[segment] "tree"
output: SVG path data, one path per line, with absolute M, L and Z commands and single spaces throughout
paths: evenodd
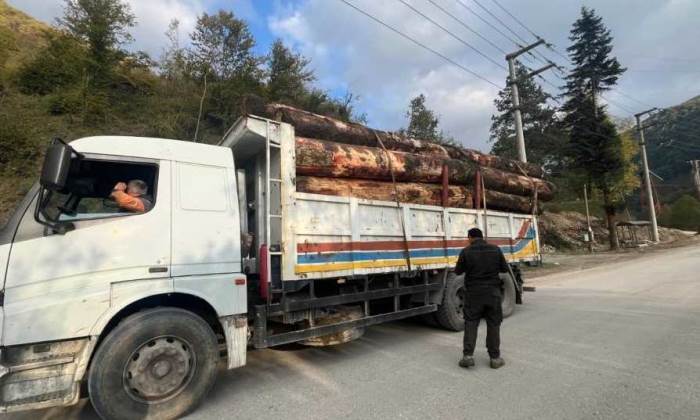
M 263 59 L 254 54 L 255 39 L 251 33 L 246 22 L 236 18 L 232 12 L 220 10 L 218 13 L 210 15 L 205 13 L 198 17 L 196 27 L 191 35 L 192 46 L 188 54 L 188 65 L 192 70 L 193 77 L 202 83 L 200 102 L 200 109 L 194 135 L 196 141 L 201 121 L 205 118 L 209 124 L 224 129 L 229 127 L 240 114 L 242 98 L 249 94 L 262 95 L 264 74 L 260 67 Z
M 21 91 L 27 94 L 37 94 L 44 95 L 76 84 L 81 80 L 87 61 L 87 57 L 85 49 L 79 40 L 62 31 L 51 32 L 44 34 L 47 43 L 34 58 L 26 63 L 20 68 L 17 80 Z
M 129 6 L 121 0 L 65 0 L 64 15 L 57 19 L 60 26 L 64 28 L 75 37 L 87 43 L 91 62 L 91 72 L 93 77 L 97 78 L 99 82 L 104 82 L 107 77 L 112 65 L 117 61 L 121 54 L 120 46 L 133 40 L 128 30 L 135 25 L 135 18 Z
M 190 52 L 190 60 L 201 78 L 205 73 L 217 80 L 228 80 L 236 78 L 260 76 L 258 67 L 262 60 L 254 55 L 253 51 L 255 40 L 245 21 L 236 18 L 233 13 L 221 10 L 217 13 L 211 15 L 204 13 L 198 17 L 195 29 L 191 35 L 192 43 L 192 48 Z
M 162 75 L 169 80 L 173 80 L 184 76 L 186 71 L 186 50 L 180 46 L 179 32 L 180 22 L 176 19 L 172 19 L 165 34 L 169 41 L 168 45 L 164 50 L 160 63 L 160 70 Z
M 439 119 L 432 110 L 428 109 L 425 103 L 427 98 L 422 94 L 420 94 L 410 101 L 409 107 L 405 115 L 409 120 L 408 128 L 401 130 L 403 134 L 417 139 L 433 141 L 438 141 L 442 139 L 442 135 L 438 130 Z
M 611 56 L 612 48 L 612 38 L 608 29 L 603 25 L 602 18 L 597 16 L 594 10 L 582 7 L 581 16 L 573 25 L 569 39 L 573 42 L 567 49 L 573 66 L 566 78 L 565 95 L 566 101 L 562 108 L 565 115 L 563 123 L 569 134 L 569 140 L 566 153 L 570 170 L 580 173 L 585 182 L 598 188 L 602 194 L 609 232 L 611 250 L 619 247 L 615 225 L 615 217 L 619 198 L 631 192 L 623 181 L 632 161 L 624 157 L 623 142 L 615 126 L 606 114 L 606 108 L 598 103 L 597 97 L 599 93 L 611 89 L 625 70 L 615 57 Z
M 527 77 L 528 70 L 519 63 L 516 67 L 516 76 L 520 98 L 520 107 L 522 115 L 525 144 L 529 161 L 547 167 L 555 167 L 561 163 L 564 137 L 555 117 L 556 110 L 546 104 L 551 96 L 535 83 L 532 78 Z M 517 160 L 516 135 L 510 84 L 498 93 L 498 97 L 493 101 L 499 114 L 491 116 L 492 123 L 490 131 L 490 141 L 493 145 L 490 153 Z
M 296 54 L 286 47 L 279 38 L 272 45 L 269 61 L 269 77 L 267 86 L 268 98 L 274 101 L 287 101 L 297 104 L 306 91 L 306 85 L 315 79 L 313 71 L 306 68 L 310 64 L 310 60 L 304 57 L 300 54 Z

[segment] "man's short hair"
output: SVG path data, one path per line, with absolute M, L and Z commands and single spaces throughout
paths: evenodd
M 128 184 L 128 187 L 131 191 L 132 189 L 136 192 L 142 195 L 143 195 L 147 194 L 148 190 L 148 188 L 147 184 L 143 181 L 139 179 L 133 179 L 135 180 L 130 180 Z
M 468 231 L 468 237 L 471 238 L 483 238 L 483 232 L 478 228 L 473 228 Z

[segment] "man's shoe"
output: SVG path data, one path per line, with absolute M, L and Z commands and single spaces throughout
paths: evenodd
M 490 361 L 490 367 L 493 369 L 497 369 L 504 366 L 505 364 L 505 362 L 503 358 L 497 357 L 499 358 L 492 358 Z
M 468 368 L 474 366 L 475 364 L 474 360 L 472 356 L 464 356 L 459 362 L 459 366 L 463 368 Z

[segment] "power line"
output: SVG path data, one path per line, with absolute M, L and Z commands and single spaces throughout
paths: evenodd
M 478 49 L 443 26 L 431 18 L 408 3 L 404 0 L 397 0 L 417 14 L 421 16 L 428 21 L 439 28 L 459 42 L 471 49 L 491 63 L 500 68 L 504 70 L 507 70 L 505 66 L 496 61 Z
M 424 49 L 429 51 L 464 71 L 481 80 L 499 89 L 503 88 L 502 87 L 483 76 L 468 68 L 439 52 L 427 46 L 419 41 L 388 24 L 346 0 L 339 0 L 343 3 L 388 29 L 397 34 L 417 45 Z
M 483 5 L 477 0 L 472 1 L 478 6 L 499 23 L 503 26 L 517 38 L 526 45 L 531 43 L 525 39 L 516 32 L 508 25 L 504 22 L 490 10 Z M 539 51 L 535 50 L 534 52 L 539 56 L 534 55 L 531 51 L 529 54 L 534 57 L 547 64 L 553 62 L 545 56 Z M 537 36 L 536 37 L 537 40 L 541 39 L 541 37 Z M 542 57 L 541 60 L 538 56 Z
M 542 38 L 526 25 L 507 9 L 497 0 L 490 0 L 495 4 L 513 19 L 517 23 L 533 36 L 538 39 Z M 644 106 L 652 106 L 636 99 L 630 95 L 624 92 L 618 88 L 615 89 L 615 91 L 622 96 Z M 559 56 L 564 59 L 567 63 L 572 64 L 569 58 L 565 55 L 560 52 L 551 44 L 546 44 L 546 47 Z M 619 105 L 616 105 L 618 108 L 632 112 Z M 478 4 L 479 4 L 477 0 L 473 0 Z M 634 71 L 639 71 L 637 70 L 631 70 Z M 562 79 L 564 78 L 560 76 Z
M 618 89 L 616 89 L 616 92 L 620 95 L 629 99 L 643 106 L 648 107 L 653 107 L 653 105 L 651 105 L 642 101 L 640 101 L 629 95 L 625 93 Z
M 490 27 L 506 39 L 516 45 L 520 46 L 519 42 L 515 40 L 511 37 L 506 34 L 497 27 L 490 22 L 484 18 L 465 3 L 461 0 L 455 0 L 459 5 L 468 11 Z
M 604 99 L 607 103 L 611 104 L 622 110 L 631 114 L 634 114 L 635 112 L 624 106 L 623 106 L 609 98 L 610 97 L 603 96 L 603 94 L 599 94 L 600 97 Z
M 515 16 L 511 13 L 496 0 L 492 0 L 493 4 L 494 3 L 507 14 L 517 23 L 522 27 L 534 37 L 538 39 L 541 37 L 530 29 Z
M 445 14 L 451 17 L 451 18 L 483 40 L 503 54 L 507 54 L 507 52 L 489 39 L 481 35 L 481 34 L 470 27 L 464 22 L 436 3 L 432 0 L 426 0 L 429 2 Z
M 483 10 L 495 20 L 503 26 L 511 33 L 522 42 L 526 44 L 526 46 L 529 42 L 522 37 L 516 32 L 513 30 L 507 25 L 499 18 L 477 0 L 473 0 L 473 2 Z
M 480 37 L 503 53 L 506 54 L 504 50 L 497 46 L 487 38 L 483 36 L 479 33 L 471 28 L 462 20 L 450 13 L 432 0 L 425 0 L 432 4 L 441 11 L 449 16 L 454 20 Z M 490 23 L 482 18 L 467 6 L 459 0 L 457 2 L 481 19 L 485 23 L 489 24 Z M 514 40 L 510 42 L 514 42 L 517 46 L 522 47 Z M 538 75 L 541 79 L 545 80 L 542 75 Z M 507 39 L 511 39 L 504 34 L 503 34 Z M 520 64 L 528 68 L 528 67 L 520 62 Z M 491 25 L 494 29 L 498 29 Z M 546 62 L 551 63 L 550 60 Z M 527 54 L 530 54 L 529 50 Z

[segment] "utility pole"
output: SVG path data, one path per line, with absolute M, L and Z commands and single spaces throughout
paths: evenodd
M 693 177 L 696 190 L 698 197 L 699 200 L 700 198 L 700 160 L 692 160 L 690 162 L 693 167 Z
M 540 38 L 538 41 L 505 56 L 508 63 L 509 71 L 509 82 L 511 89 L 514 116 L 516 128 L 517 143 L 518 157 L 520 161 L 526 163 L 527 161 L 520 104 L 519 94 L 517 84 L 515 66 L 515 59 L 519 56 L 546 42 Z M 539 69 L 533 71 L 528 74 L 527 78 L 533 77 L 555 66 L 551 61 L 549 64 Z
M 589 252 L 593 254 L 593 248 L 594 234 L 591 226 L 590 219 L 590 215 L 588 199 L 587 192 L 587 184 L 584 184 L 584 198 L 586 211 L 586 215 L 588 235 L 588 244 Z
M 644 135 L 644 128 L 641 123 L 641 117 L 656 110 L 656 107 L 636 114 L 635 116 L 637 127 L 640 137 L 640 145 L 644 175 L 644 179 L 646 186 L 647 197 L 649 213 L 649 217 L 652 225 L 652 238 L 654 242 L 659 242 L 659 236 L 652 188 L 651 184 L 650 175 L 646 150 L 646 145 Z

